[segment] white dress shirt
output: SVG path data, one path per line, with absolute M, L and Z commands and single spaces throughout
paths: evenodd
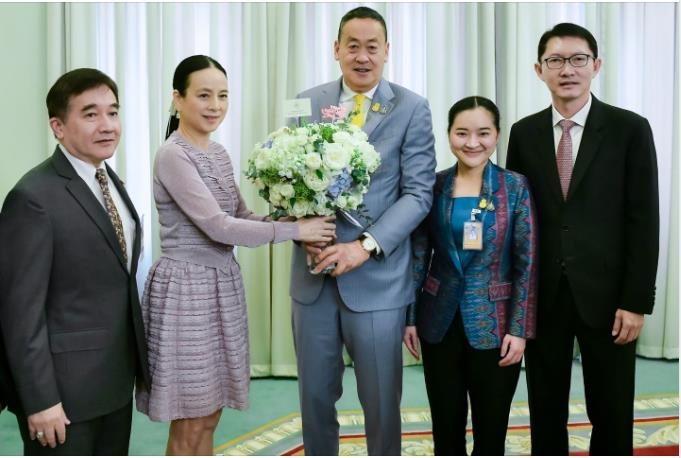
M 363 101 L 363 125 L 366 121 L 366 118 L 371 106 L 372 100 L 378 85 L 378 84 L 368 91 L 364 93 L 358 93 L 353 91 L 346 85 L 344 80 L 343 80 L 341 93 L 339 103 L 346 111 L 349 115 L 353 110 L 355 105 L 355 101 L 353 97 L 357 94 L 362 94 L 366 97 Z
M 109 185 L 109 189 L 113 200 L 122 222 L 124 235 L 126 242 L 127 265 L 128 271 L 131 268 L 132 250 L 134 239 L 135 227 L 135 223 L 131 213 L 111 179 L 103 162 L 100 168 L 103 168 L 107 177 Z M 60 148 L 75 170 L 80 177 L 85 183 L 106 211 L 106 206 L 102 190 L 95 176 L 97 168 L 93 165 L 82 160 L 69 153 L 63 145 L 59 144 Z

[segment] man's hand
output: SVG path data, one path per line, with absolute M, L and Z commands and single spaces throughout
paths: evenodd
M 309 268 L 312 264 L 312 259 L 316 256 L 322 252 L 323 248 L 325 248 L 328 244 L 323 242 L 311 243 L 305 242 L 301 243 L 306 253 L 307 257 L 307 265 Z
M 615 319 L 612 331 L 612 336 L 617 338 L 613 341 L 617 344 L 622 345 L 629 343 L 637 339 L 644 323 L 644 315 L 631 312 L 621 309 L 617 309 L 615 316 Z
M 58 443 L 63 444 L 66 440 L 66 426 L 71 423 L 66 416 L 61 403 L 47 409 L 28 416 L 28 427 L 31 440 L 37 440 L 44 446 L 48 445 L 52 448 L 56 447 Z
M 502 343 L 500 356 L 502 357 L 498 364 L 500 367 L 504 367 L 516 364 L 520 362 L 523 356 L 526 343 L 526 339 L 508 334 L 506 334 L 503 339 Z
M 405 331 L 403 337 L 403 341 L 408 350 L 417 360 L 420 358 L 419 349 L 419 344 L 416 326 L 406 326 Z
M 336 267 L 330 275 L 337 277 L 358 267 L 368 260 L 370 256 L 368 252 L 363 249 L 359 241 L 347 243 L 340 243 L 328 246 L 321 253 L 316 256 L 317 265 L 312 273 L 317 274 L 323 271 L 330 264 L 336 263 Z

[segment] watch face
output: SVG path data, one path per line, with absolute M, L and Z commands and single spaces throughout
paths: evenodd
M 371 239 L 367 237 L 362 240 L 362 246 L 365 250 L 373 252 L 376 248 L 376 243 Z

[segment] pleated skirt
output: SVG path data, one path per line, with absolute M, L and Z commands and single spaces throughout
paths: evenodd
M 227 267 L 219 269 L 161 257 L 152 267 L 147 278 L 142 299 L 142 309 L 147 340 L 151 387 L 138 388 L 136 394 L 136 408 L 156 421 L 163 421 L 206 416 L 225 407 L 242 410 L 248 407 L 248 396 L 250 377 L 247 312 L 241 274 L 237 263 L 233 260 Z

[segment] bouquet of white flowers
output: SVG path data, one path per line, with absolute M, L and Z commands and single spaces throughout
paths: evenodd
M 297 127 L 282 127 L 268 136 L 267 140 L 256 145 L 249 160 L 245 175 L 259 189 L 259 194 L 274 207 L 273 217 L 288 216 L 298 217 L 331 215 L 339 211 L 354 222 L 347 212 L 351 210 L 363 210 L 363 195 L 368 191 L 371 174 L 380 166 L 380 157 L 368 140 L 366 133 L 349 121 L 341 107 L 333 106 L 322 110 L 322 116 L 331 122 L 310 123 Z

